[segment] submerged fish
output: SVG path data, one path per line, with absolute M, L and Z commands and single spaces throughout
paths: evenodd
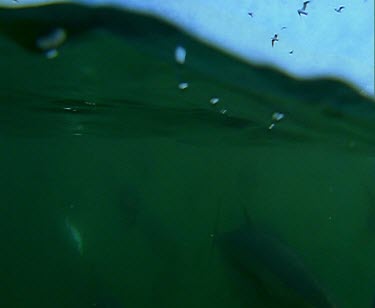
M 326 294 L 318 283 L 308 271 L 301 259 L 293 250 L 281 241 L 247 223 L 247 224 L 237 230 L 225 234 L 221 237 L 220 241 L 224 254 L 235 267 L 240 270 L 241 275 L 245 275 L 252 279 L 252 284 L 260 287 L 255 291 L 262 291 L 262 295 L 266 301 L 270 299 L 277 303 L 278 307 L 288 306 L 299 307 L 314 307 L 321 308 L 335 307 L 330 301 Z
M 72 224 L 68 218 L 65 219 L 65 224 L 68 231 L 71 236 L 72 239 L 76 248 L 80 255 L 84 254 L 83 253 L 83 244 L 81 235 L 78 229 Z

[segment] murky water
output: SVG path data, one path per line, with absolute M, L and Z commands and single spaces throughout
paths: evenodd
M 305 279 L 299 270 L 281 273 L 279 263 L 294 264 L 299 261 L 328 299 L 338 307 L 370 307 L 375 291 L 375 242 L 374 223 L 375 192 L 373 185 L 375 178 L 375 109 L 372 100 L 361 96 L 345 84 L 330 80 L 303 81 L 293 80 L 276 71 L 246 65 L 209 48 L 158 21 L 124 12 L 108 11 L 106 16 L 79 8 L 74 18 L 45 18 L 42 25 L 66 27 L 68 35 L 67 42 L 59 48 L 59 55 L 53 59 L 27 49 L 21 38 L 31 36 L 37 24 L 38 9 L 32 10 L 33 17 L 26 21 L 22 11 L 14 13 L 0 11 L 5 26 L 0 41 L 2 53 L 0 84 L 1 199 L 0 214 L 1 264 L 0 277 L 1 307 L 285 307 L 312 305 L 303 292 L 302 301 L 294 293 L 292 279 Z M 245 252 L 237 264 L 227 257 L 221 238 L 249 223 L 250 217 L 250 241 L 237 236 Z M 184 61 L 175 61 L 176 46 L 185 46 Z M 260 240 L 254 234 L 271 234 L 273 241 Z M 85 32 L 75 33 L 74 28 L 80 29 L 78 20 L 85 20 Z M 17 36 L 16 28 L 30 29 Z M 255 251 L 258 257 L 254 259 L 245 255 Z M 107 27 L 94 28 L 96 20 Z M 56 12 L 52 7 L 38 10 L 49 10 L 53 17 Z M 185 82 L 190 86 L 181 90 L 178 85 Z M 313 292 L 306 282 L 304 292 Z

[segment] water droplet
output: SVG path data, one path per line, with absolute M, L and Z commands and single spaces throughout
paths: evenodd
M 58 52 L 56 49 L 52 49 L 45 52 L 45 54 L 46 58 L 49 59 L 53 59 L 57 57 L 59 53 Z
M 189 85 L 187 84 L 189 83 L 183 82 L 178 85 L 179 89 L 183 90 L 187 88 L 188 88 Z
M 73 112 L 77 112 L 77 109 L 75 109 L 71 107 L 64 107 L 63 109 L 67 111 Z
M 215 97 L 213 97 L 210 99 L 210 103 L 214 105 L 218 103 L 219 102 L 219 98 Z
M 284 118 L 284 114 L 279 112 L 276 112 L 272 114 L 272 120 L 279 121 L 280 121 Z
M 67 33 L 65 29 L 61 28 L 55 28 L 47 34 L 43 36 L 38 37 L 35 42 L 36 47 L 40 49 L 41 50 L 46 51 L 53 50 L 60 46 L 66 41 L 67 37 Z
M 186 52 L 185 48 L 181 46 L 177 46 L 175 50 L 175 58 L 176 62 L 180 64 L 184 64 L 186 56 Z

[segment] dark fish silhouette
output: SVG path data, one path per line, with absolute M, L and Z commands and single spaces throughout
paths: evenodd
M 248 277 L 249 285 L 254 287 L 257 293 L 263 293 L 262 297 L 264 301 L 272 301 L 277 304 L 277 307 L 309 307 L 330 308 L 334 307 L 323 290 L 318 283 L 307 269 L 300 257 L 287 245 L 275 237 L 254 227 L 248 220 L 247 224 L 236 230 L 222 235 L 219 241 L 223 253 L 232 264 L 234 268 L 240 271 L 239 274 Z
M 338 7 L 340 8 L 335 8 L 335 10 L 336 12 L 341 13 L 341 11 L 346 7 L 343 6 Z
M 272 47 L 273 47 L 275 42 L 278 41 L 278 34 L 275 34 L 273 38 L 271 39 L 272 41 Z
M 252 17 L 253 17 L 253 12 L 248 12 L 248 15 Z
M 293 52 L 295 51 L 291 50 L 290 49 L 289 54 L 293 54 Z

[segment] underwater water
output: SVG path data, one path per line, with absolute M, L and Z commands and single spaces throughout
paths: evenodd
M 0 32 L 0 146 L 0 245 L 0 307 L 294 307 L 317 307 L 315 293 L 324 298 L 320 307 L 371 307 L 375 294 L 375 108 L 374 99 L 361 95 L 347 84 L 335 80 L 321 79 L 306 81 L 294 79 L 276 70 L 247 64 L 209 47 L 159 20 L 113 9 L 92 9 L 66 5 L 19 10 L 0 10 L 1 27 Z M 51 60 L 34 48 L 33 43 L 40 33 L 56 27 L 67 28 L 68 39 L 58 50 L 59 56 Z M 183 46 L 187 52 L 185 64 L 176 63 L 174 55 L 177 46 Z M 180 83 L 188 83 L 188 88 L 180 89 Z M 229 245 L 222 245 L 222 238 L 229 240 Z

